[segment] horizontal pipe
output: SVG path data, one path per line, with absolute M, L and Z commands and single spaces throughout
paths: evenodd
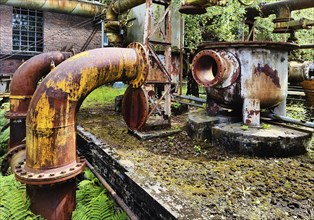
M 202 50 L 195 56 L 192 62 L 192 74 L 195 80 L 198 84 L 206 87 L 227 86 L 233 83 L 237 78 L 239 74 L 240 70 L 240 65 L 238 61 L 234 56 L 234 55 L 226 51 Z
M 181 4 L 179 11 L 184 14 L 201 14 L 206 13 L 206 8 L 210 6 L 217 5 L 222 6 L 226 5 L 227 1 L 228 0 L 184 0 Z
M 305 121 L 291 118 L 283 116 L 277 115 L 278 114 L 267 113 L 269 114 L 265 114 L 262 116 L 268 117 L 275 120 L 288 123 L 299 125 L 311 128 L 314 128 L 314 123 L 312 122 Z
M 93 17 L 96 15 L 103 13 L 104 8 L 105 6 L 97 4 L 93 4 L 88 2 L 84 2 L 75 0 L 33 0 L 29 1 L 23 0 L 0 0 L 0 4 L 9 5 L 9 6 L 25 8 L 29 9 L 45 11 L 62 13 L 65 14 L 69 14 L 86 17 Z
M 279 10 L 281 8 L 287 8 L 291 11 L 305 9 L 314 7 L 314 1 L 312 0 L 284 0 L 286 1 L 281 1 L 270 3 L 265 4 L 261 4 L 260 9 L 264 17 L 267 17 L 272 14 L 276 14 Z

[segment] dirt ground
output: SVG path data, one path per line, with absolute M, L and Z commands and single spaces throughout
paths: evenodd
M 78 117 L 78 124 L 99 138 L 104 140 L 116 151 L 118 156 L 132 161 L 136 170 L 141 173 L 146 174 L 152 180 L 158 182 L 183 199 L 185 205 L 196 211 L 190 215 L 195 219 L 314 219 L 314 158 L 311 154 L 286 158 L 261 158 L 229 154 L 205 141 L 196 141 L 191 139 L 184 129 L 175 135 L 143 141 L 130 134 L 121 115 L 114 111 L 114 107 L 109 106 L 104 108 L 95 108 L 80 110 Z M 173 127 L 183 127 L 187 121 L 187 113 L 173 117 L 172 122 Z

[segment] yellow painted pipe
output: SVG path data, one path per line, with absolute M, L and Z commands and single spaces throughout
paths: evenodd
M 85 97 L 96 88 L 106 83 L 118 81 L 128 82 L 134 87 L 139 87 L 144 83 L 148 72 L 148 58 L 145 50 L 143 46 L 134 42 L 130 48 L 103 48 L 87 51 L 76 55 L 68 59 L 55 68 L 42 82 L 34 94 L 29 109 L 26 121 L 26 172 L 36 173 L 42 170 L 57 169 L 76 162 L 76 130 L 75 125 L 76 113 Z
M 9 6 L 18 7 L 36 10 L 55 12 L 66 14 L 70 14 L 75 15 L 87 17 L 93 17 L 98 14 L 101 14 L 103 11 L 105 6 L 97 4 L 93 4 L 88 2 L 85 2 L 74 0 L 30 0 L 32 1 L 26 0 L 0 0 L 0 4 L 9 5 Z

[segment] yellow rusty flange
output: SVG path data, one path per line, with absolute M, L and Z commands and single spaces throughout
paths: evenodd
M 148 75 L 149 71 L 149 67 L 148 54 L 145 48 L 142 44 L 137 42 L 134 42 L 130 44 L 129 43 L 128 48 L 133 48 L 135 49 L 138 56 L 138 61 L 137 74 L 136 78 L 130 81 L 129 83 L 132 88 L 138 88 L 144 84 Z
M 35 170 L 27 167 L 26 162 L 26 154 L 25 145 L 20 145 L 25 148 L 18 155 L 18 157 L 13 156 L 13 160 L 14 160 L 11 164 L 14 173 L 17 180 L 23 183 L 31 185 L 44 185 L 57 183 L 62 182 L 75 177 L 83 171 L 86 165 L 85 163 L 85 159 L 83 156 L 79 156 L 76 161 L 64 166 L 52 169 L 42 170 Z

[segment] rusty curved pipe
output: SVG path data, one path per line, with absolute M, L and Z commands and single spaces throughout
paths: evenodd
M 132 87 L 139 87 L 144 83 L 148 72 L 148 60 L 146 52 L 143 46 L 134 42 L 129 48 L 103 48 L 87 51 L 76 55 L 68 59 L 55 68 L 41 83 L 34 94 L 29 107 L 26 122 L 26 143 L 27 147 L 25 172 L 32 173 L 56 169 L 76 162 L 76 146 L 75 125 L 76 113 L 85 97 L 96 88 L 106 83 L 118 81 L 129 82 Z M 21 175 L 17 174 L 17 178 L 26 183 L 32 184 L 36 184 L 36 179 L 29 180 Z
M 80 53 L 68 59 L 55 68 L 41 83 L 34 94 L 30 104 L 26 120 L 26 160 L 22 159 L 14 169 L 15 177 L 20 181 L 27 184 L 29 196 L 31 200 L 31 207 L 32 211 L 43 216 L 47 219 L 70 219 L 71 214 L 75 207 L 75 185 L 71 179 L 83 171 L 85 164 L 84 159 L 76 157 L 76 129 L 75 124 L 76 118 L 76 114 L 84 98 L 92 91 L 103 84 L 118 81 L 129 82 L 131 86 L 135 88 L 140 86 L 145 82 L 148 72 L 148 57 L 144 47 L 141 44 L 133 43 L 127 48 L 104 48 L 96 49 Z M 55 184 L 59 186 L 60 190 L 55 190 L 52 195 L 51 184 Z M 38 187 L 38 185 L 44 185 L 44 187 Z
M 66 52 L 62 52 L 54 51 L 40 54 L 33 57 L 22 64 L 15 72 L 12 79 L 10 87 L 10 110 L 5 116 L 10 119 L 10 149 L 20 144 L 25 137 L 26 128 L 25 127 L 25 121 L 28 108 L 32 96 L 36 89 L 39 80 L 50 72 L 52 63 L 55 67 L 68 58 L 72 55 L 72 53 Z
M 98 14 L 102 13 L 104 9 L 103 5 L 94 4 L 87 2 L 85 2 L 74 0 L 67 1 L 63 0 L 38 0 L 34 1 L 18 0 L 0 0 L 0 4 L 3 4 L 15 7 L 19 7 L 31 9 L 44 11 L 55 12 L 66 14 L 70 14 L 80 16 L 89 17 L 93 17 Z

